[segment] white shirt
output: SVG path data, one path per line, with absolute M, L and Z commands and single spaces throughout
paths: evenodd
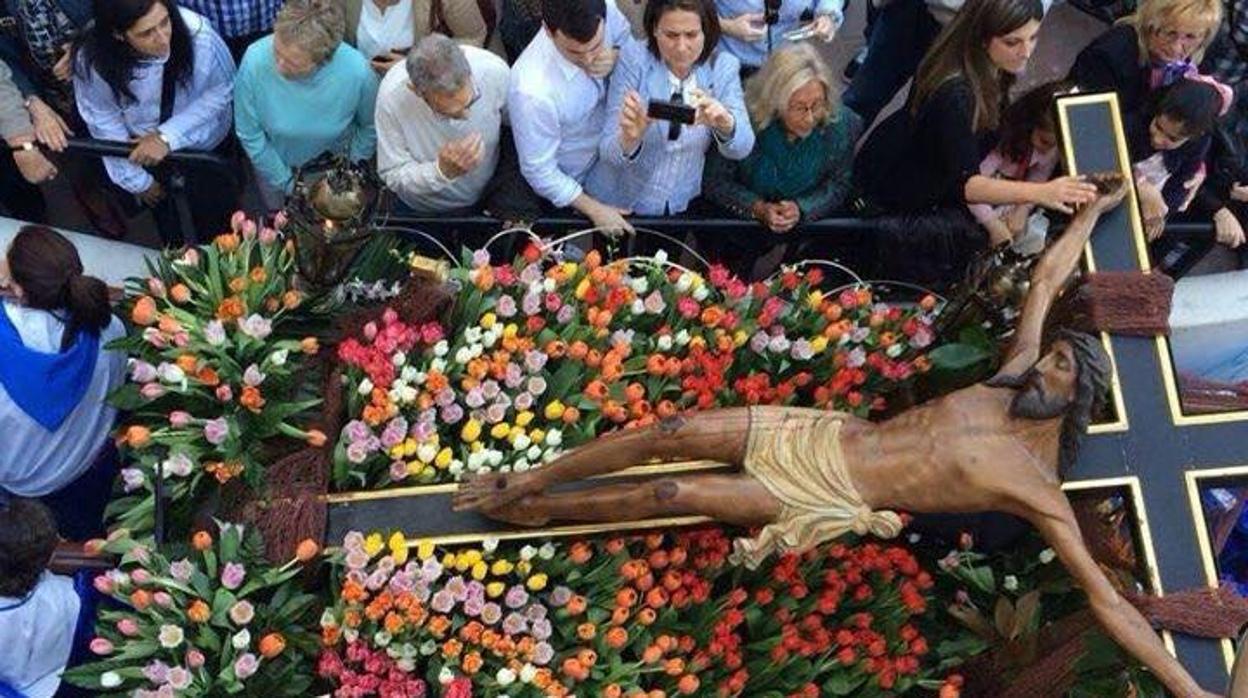
M 386 185 L 400 197 L 407 206 L 421 213 L 434 213 L 469 207 L 477 203 L 494 173 L 499 159 L 500 129 L 505 115 L 509 74 L 509 68 L 501 58 L 486 50 L 470 46 L 460 46 L 470 65 L 474 87 L 479 97 L 462 120 L 447 118 L 435 113 L 420 95 L 411 89 L 405 63 L 399 63 L 391 68 L 381 83 L 376 110 L 378 145 L 378 170 Z M 453 180 L 446 178 L 437 165 L 438 152 L 448 141 L 461 139 L 474 132 L 481 133 L 484 145 L 484 158 L 475 169 Z
M 0 680 L 11 685 L 28 698 L 52 698 L 60 684 L 60 675 L 64 670 L 70 654 L 81 602 L 70 578 L 51 574 L 45 571 L 27 598 L 0 597 L 0 648 Z
M 371 59 L 376 56 L 387 53 L 393 49 L 405 49 L 413 46 L 414 38 L 413 0 L 401 0 L 396 4 L 383 10 L 372 0 L 363 0 L 357 30 L 356 47 L 365 57 Z
M 173 151 L 188 149 L 211 150 L 223 141 L 233 126 L 232 106 L 235 66 L 228 48 L 208 22 L 202 16 L 181 8 L 181 13 L 191 35 L 193 62 L 189 83 L 175 86 L 172 115 L 164 124 L 159 122 L 163 71 L 167 59 L 139 60 L 128 87 L 136 100 L 120 103 L 108 85 L 93 68 L 75 71 L 74 91 L 77 104 L 92 138 L 127 142 L 158 129 Z M 145 169 L 123 158 L 103 158 L 111 179 L 125 190 L 137 194 L 150 188 L 154 179 Z
M 598 146 L 605 124 L 606 80 L 594 78 L 560 54 L 546 29 L 542 28 L 516 61 L 511 74 L 508 108 L 522 173 L 536 193 L 559 207 L 567 206 L 582 193 L 584 184 L 597 160 Z M 629 23 L 612 0 L 608 0 L 604 41 L 609 46 L 623 48 L 631 37 Z
M 0 486 L 19 496 L 40 497 L 53 492 L 72 482 L 92 464 L 110 435 L 117 411 L 107 404 L 107 395 L 124 382 L 126 361 L 124 352 L 103 350 L 108 343 L 126 334 L 121 322 L 113 317 L 111 324 L 100 333 L 100 355 L 96 362 L 91 383 L 79 403 L 55 432 L 49 432 L 13 402 L 4 388 L 0 385 L 0 429 L 5 447 L 0 450 Z M 0 302 L 0 312 L 6 312 L 26 347 L 40 352 L 59 352 L 64 326 L 51 312 L 27 308 L 7 302 Z

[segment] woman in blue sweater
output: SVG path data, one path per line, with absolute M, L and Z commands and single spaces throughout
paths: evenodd
M 235 130 L 257 173 L 262 197 L 271 211 L 281 207 L 294 184 L 294 170 L 327 151 L 346 154 L 354 161 L 373 157 L 376 144 L 374 112 L 378 81 L 363 54 L 343 42 L 345 19 L 340 5 L 332 0 L 288 0 L 279 12 L 272 35 L 254 43 L 245 54 L 235 84 Z

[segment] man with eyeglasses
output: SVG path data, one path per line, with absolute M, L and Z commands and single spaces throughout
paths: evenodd
M 505 61 L 487 50 L 458 44 L 442 34 L 426 35 L 409 54 L 405 62 L 391 68 L 381 83 L 376 112 L 379 173 L 409 212 L 421 215 L 454 212 L 472 212 L 489 190 L 502 154 L 500 133 L 505 118 L 509 71 Z

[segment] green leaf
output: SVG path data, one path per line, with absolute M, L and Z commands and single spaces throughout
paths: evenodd
M 992 355 L 987 351 L 974 345 L 958 343 L 952 343 L 940 346 L 928 353 L 928 357 L 934 368 L 946 370 L 962 370 L 990 359 Z
M 822 687 L 825 695 L 846 696 L 853 694 L 857 688 L 867 681 L 869 675 L 865 672 L 852 667 L 848 667 L 836 671 L 824 682 Z

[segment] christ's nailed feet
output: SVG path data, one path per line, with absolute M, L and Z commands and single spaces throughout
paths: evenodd
M 540 489 L 534 473 L 531 471 L 522 473 L 483 473 L 462 481 L 452 499 L 452 511 L 495 510 L 528 495 L 537 493 Z

